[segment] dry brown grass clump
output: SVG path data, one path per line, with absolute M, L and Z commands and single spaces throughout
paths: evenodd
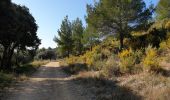
M 31 65 L 36 66 L 34 67 L 39 67 L 46 64 L 50 62 L 49 60 L 36 60 L 32 62 Z
M 80 84 L 84 84 L 84 85 L 88 92 L 90 92 L 90 93 L 95 95 L 93 99 L 94 100 L 141 100 L 142 98 L 141 96 L 137 94 L 132 90 L 128 87 L 123 86 L 119 86 L 119 83 L 114 79 L 107 79 L 101 76 L 99 71 L 91 71 L 89 72 L 83 72 L 79 73 L 79 75 L 74 79 L 79 82 L 77 83 Z
M 138 94 L 142 96 L 144 99 L 149 100 L 168 100 L 169 97 L 170 99 L 170 78 L 168 77 L 164 77 L 164 76 L 151 73 L 143 73 L 134 75 L 127 76 L 123 76 L 118 78 L 119 82 L 119 85 L 122 86 L 128 87 L 134 91 Z
M 95 96 L 94 100 L 169 100 L 170 96 L 170 77 L 167 77 L 160 75 L 152 73 L 148 73 L 144 72 L 139 74 L 131 75 L 126 75 L 118 77 L 115 77 L 111 79 L 107 79 L 101 76 L 100 73 L 102 72 L 98 71 L 89 71 L 87 72 L 81 72 L 76 76 L 75 80 L 78 80 L 78 82 L 81 82 L 77 84 L 84 84 L 85 88 L 90 92 L 93 94 L 95 94 Z

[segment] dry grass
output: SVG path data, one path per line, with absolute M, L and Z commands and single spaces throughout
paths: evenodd
M 130 75 L 118 77 L 115 77 L 111 79 L 107 79 L 100 76 L 100 72 L 98 71 L 89 71 L 87 72 L 81 72 L 76 76 L 75 80 L 78 80 L 78 82 L 81 82 L 77 84 L 84 84 L 85 88 L 93 94 L 95 94 L 95 97 L 97 97 L 93 100 L 169 100 L 170 96 L 170 77 L 167 77 L 160 75 L 152 73 L 142 73 L 134 75 Z
M 36 60 L 32 62 L 31 65 L 36 66 L 34 67 L 39 67 L 46 64 L 50 62 L 49 60 Z
M 24 81 L 29 79 L 29 77 L 27 75 L 23 74 L 24 75 L 20 75 L 17 77 L 17 81 Z
M 138 95 L 129 88 L 127 87 L 120 87 L 116 81 L 112 79 L 107 79 L 100 76 L 100 72 L 98 71 L 93 71 L 89 72 L 83 72 L 79 73 L 75 79 L 77 82 L 78 80 L 78 84 L 84 84 L 84 85 L 88 92 L 90 92 L 90 93 L 95 95 L 96 96 L 92 99 L 94 100 L 140 100 L 142 97 Z
M 99 78 L 100 76 L 100 72 L 98 71 L 82 71 L 84 72 L 80 72 L 77 76 L 77 78 Z
M 117 80 L 119 81 L 119 85 L 122 86 L 128 87 L 130 88 L 138 94 L 140 95 L 147 100 L 168 100 L 169 97 L 170 99 L 170 78 L 168 77 L 164 77 L 164 76 L 151 73 L 142 73 L 140 74 L 128 76 L 119 77 Z

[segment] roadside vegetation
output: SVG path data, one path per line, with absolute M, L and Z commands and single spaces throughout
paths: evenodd
M 36 71 L 37 68 L 49 62 L 49 60 L 55 59 L 56 54 L 55 54 L 54 50 L 50 49 L 50 47 L 47 51 L 45 48 L 45 54 L 49 56 L 47 56 L 43 58 L 39 56 L 39 51 L 38 47 L 41 43 L 41 40 L 38 38 L 37 33 L 38 26 L 34 18 L 29 11 L 27 7 L 19 5 L 16 4 L 11 2 L 11 0 L 1 0 L 0 5 L 0 56 L 0 90 L 10 86 L 10 84 L 15 82 L 21 80 L 27 79 L 27 76 L 31 75 L 32 73 Z
M 0 74 L 0 91 L 8 87 L 13 83 L 14 83 L 18 81 L 22 81 L 27 80 L 29 76 L 35 72 L 36 72 L 37 69 L 42 66 L 48 63 L 49 62 L 51 61 L 49 60 L 37 60 L 39 61 L 35 61 L 25 64 L 21 65 L 14 69 L 13 72 L 5 72 L 1 71 Z
M 55 39 L 58 44 L 58 49 L 61 55 L 65 59 L 60 62 L 66 72 L 72 74 L 76 75 L 75 80 L 79 80 L 80 82 L 85 84 L 86 88 L 96 95 L 97 100 L 118 100 L 126 100 L 124 99 L 133 100 L 139 99 L 156 100 L 168 100 L 170 93 L 170 67 L 169 58 L 170 52 L 169 48 L 170 32 L 170 14 L 169 10 L 170 2 L 167 0 L 161 0 L 155 8 L 152 4 L 148 8 L 143 0 L 122 0 L 118 1 L 114 0 L 99 0 L 99 2 L 95 2 L 95 5 L 87 5 L 87 14 L 86 18 L 87 26 L 86 28 L 82 28 L 83 26 L 77 20 L 77 26 L 81 27 L 81 31 L 73 25 L 71 29 L 71 23 L 75 23 L 69 21 L 67 16 L 63 21 L 63 22 L 59 31 L 59 38 Z M 72 37 L 77 37 L 74 35 L 69 35 L 74 33 L 72 32 L 76 32 L 79 37 L 79 43 L 83 46 L 80 46 L 78 50 L 81 50 L 81 53 L 75 53 L 78 51 L 73 48 L 77 48 L 77 44 L 73 41 L 77 41 Z M 69 27 L 70 32 L 63 27 Z M 72 42 L 71 46 L 66 44 L 68 43 Z M 156 17 L 153 17 L 153 14 L 156 14 Z M 77 29 L 77 32 L 72 30 Z M 66 39 L 66 34 L 69 39 Z
M 170 0 L 160 0 L 157 6 L 152 5 L 146 6 L 144 0 L 100 0 L 93 5 L 87 5 L 87 16 L 85 17 L 87 25 L 86 27 L 83 26 L 82 21 L 78 18 L 70 22 L 68 15 L 64 18 L 58 31 L 58 36 L 54 37 L 54 41 L 57 45 L 56 49 L 49 48 L 47 49 L 44 48 L 40 49 L 38 48 L 41 42 L 37 35 L 38 26 L 34 18 L 27 7 L 12 3 L 11 0 L 1 0 L 0 5 L 0 91 L 8 86 L 13 82 L 26 79 L 30 75 L 39 67 L 57 58 L 61 58 L 60 64 L 65 72 L 75 76 L 74 80 L 79 83 L 84 85 L 91 93 L 95 95 L 94 100 L 144 100 L 168 100 L 170 97 Z

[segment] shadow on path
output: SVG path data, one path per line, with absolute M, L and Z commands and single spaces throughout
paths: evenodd
M 131 90 L 131 89 L 127 87 L 121 86 L 118 85 L 117 82 L 112 81 L 110 80 L 95 78 L 78 78 L 80 79 L 76 79 L 76 80 L 78 84 L 82 83 L 87 87 L 84 87 L 93 94 L 95 94 L 95 100 L 143 100 L 144 98 L 142 96 L 138 95 Z
M 116 84 L 117 83 L 112 81 L 96 78 L 84 78 L 74 79 L 69 76 L 69 75 L 64 73 L 62 68 L 57 65 L 58 67 L 48 66 L 50 67 L 41 67 L 35 74 L 31 76 L 29 80 L 15 84 L 15 86 L 11 87 L 0 100 L 140 100 L 143 98 L 135 94 L 129 89 L 125 87 L 121 87 Z

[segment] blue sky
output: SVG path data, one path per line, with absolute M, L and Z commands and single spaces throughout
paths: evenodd
M 95 0 L 12 0 L 14 3 L 23 5 L 27 6 L 30 10 L 30 11 L 36 20 L 36 22 L 38 25 L 39 26 L 38 33 L 39 38 L 42 39 L 40 48 L 44 47 L 48 48 L 49 47 L 55 48 L 57 45 L 53 40 L 53 39 L 56 34 L 57 37 L 57 30 L 60 28 L 61 22 L 66 15 L 68 15 L 70 20 L 73 20 L 77 18 L 78 17 L 82 19 L 85 26 L 85 22 L 84 17 L 86 14 L 86 4 L 93 4 L 93 1 Z M 151 3 L 156 4 L 160 0 L 145 0 L 147 5 Z

